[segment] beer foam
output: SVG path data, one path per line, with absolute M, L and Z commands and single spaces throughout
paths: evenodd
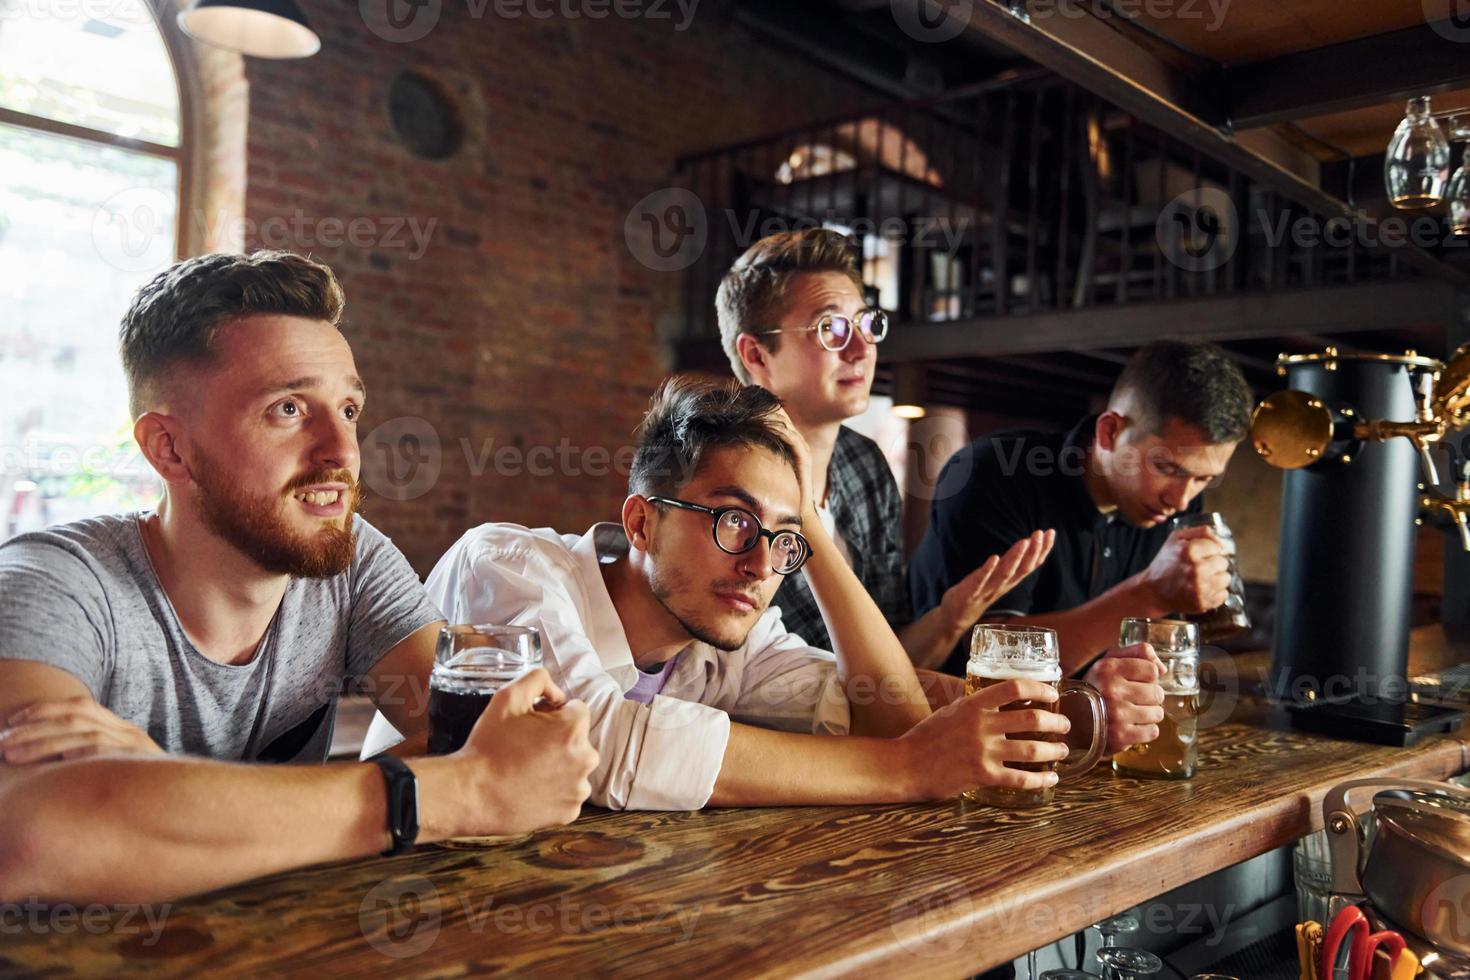
M 493 693 L 513 681 L 526 672 L 526 668 L 513 665 L 493 664 L 471 661 L 465 662 L 457 658 L 448 664 L 436 664 L 431 673 L 430 689 L 459 694 L 480 693 Z
M 993 658 L 975 657 L 970 660 L 967 666 L 967 674 L 994 680 L 1032 680 L 1047 683 L 1057 683 L 1063 678 L 1060 664 L 1055 662 L 1041 663 L 1022 663 Z

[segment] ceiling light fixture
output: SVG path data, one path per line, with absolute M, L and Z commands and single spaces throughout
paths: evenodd
M 309 25 L 304 13 L 295 0 L 194 0 L 188 8 L 178 14 L 178 23 L 186 34 L 201 42 L 254 57 L 272 59 L 290 59 L 310 57 L 321 49 L 321 40 Z

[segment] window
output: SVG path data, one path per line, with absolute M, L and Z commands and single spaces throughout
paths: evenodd
M 157 499 L 156 478 L 133 444 L 117 341 L 117 325 L 135 290 L 176 257 L 183 148 L 179 91 L 172 59 L 150 7 L 142 0 L 77 3 L 0 0 L 0 311 L 0 497 L 0 541 L 25 531 L 90 515 L 149 506 Z

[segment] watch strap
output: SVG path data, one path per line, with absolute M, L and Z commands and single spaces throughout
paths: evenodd
M 387 823 L 392 839 L 392 847 L 382 852 L 382 856 L 394 856 L 412 850 L 419 832 L 419 812 L 416 776 L 404 761 L 394 756 L 384 754 L 372 758 L 372 762 L 378 766 L 384 776 L 387 801 Z

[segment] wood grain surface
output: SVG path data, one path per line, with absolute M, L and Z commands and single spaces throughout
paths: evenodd
M 1007 811 L 955 802 L 925 805 L 708 810 L 700 813 L 613 813 L 591 810 L 572 827 L 469 849 L 425 847 L 399 858 L 368 860 L 287 874 L 134 914 L 126 924 L 114 909 L 104 927 L 60 929 L 44 908 L 0 918 L 0 975 L 458 976 L 487 973 L 538 975 L 832 976 L 860 974 L 956 977 L 1002 962 L 1184 883 L 1289 842 L 1320 824 L 1320 799 L 1337 781 L 1371 775 L 1445 779 L 1467 764 L 1465 733 L 1438 737 L 1405 751 L 1286 731 L 1263 703 L 1246 693 L 1265 658 L 1246 656 L 1233 660 L 1206 720 L 1224 718 L 1201 731 L 1200 772 L 1187 783 L 1119 778 L 1103 767 L 1059 790 L 1054 805 L 1031 811 Z M 1436 641 L 1416 635 L 1416 667 Z

